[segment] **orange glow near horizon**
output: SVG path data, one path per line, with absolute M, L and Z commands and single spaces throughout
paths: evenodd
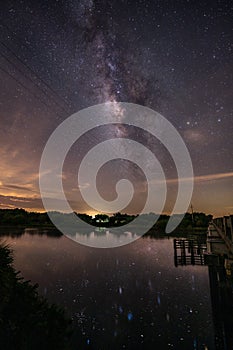
M 233 172 L 226 173 L 220 173 L 203 175 L 194 177 L 194 189 L 192 201 L 195 211 L 205 212 L 207 214 L 211 214 L 215 216 L 221 216 L 228 215 L 233 213 L 233 205 L 231 193 L 228 189 L 231 184 L 233 176 Z M 45 212 L 41 200 L 37 183 L 25 183 L 27 178 L 23 178 L 22 183 L 18 177 L 17 185 L 13 185 L 9 184 L 9 178 L 7 178 L 8 182 L 4 181 L 3 176 L 0 181 L 0 208 L 22 208 L 28 211 Z M 85 213 L 91 216 L 98 214 L 98 212 L 94 210 L 86 208 L 78 207 L 75 204 L 74 211 Z M 168 179 L 166 182 L 168 187 L 174 189 L 177 185 L 177 179 Z M 168 215 L 172 208 L 168 207 L 164 207 L 163 213 Z M 137 209 L 132 207 L 129 214 L 137 214 Z M 28 179 L 32 179 L 33 175 L 28 174 Z M 190 179 L 181 179 L 181 181 L 190 181 Z M 171 197 L 175 197 L 175 192 L 173 191 Z M 37 182 L 38 176 L 34 177 Z M 170 202 L 173 203 L 175 198 Z M 151 212 L 153 212 L 153 208 L 151 208 Z

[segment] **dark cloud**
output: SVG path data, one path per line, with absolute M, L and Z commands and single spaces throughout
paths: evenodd
M 9 184 L 5 184 L 1 186 L 1 188 L 8 189 L 13 189 L 26 191 L 30 192 L 34 192 L 34 190 L 29 188 L 25 186 L 20 186 Z

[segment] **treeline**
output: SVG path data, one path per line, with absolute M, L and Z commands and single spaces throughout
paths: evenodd
M 182 220 L 177 228 L 178 230 L 187 229 L 197 229 L 195 230 L 201 229 L 205 229 L 208 227 L 209 223 L 212 219 L 213 215 L 206 215 L 205 213 L 199 212 L 194 212 L 193 214 L 189 213 L 185 213 L 185 214 Z M 165 229 L 169 219 L 170 219 L 170 216 L 166 215 L 161 215 L 158 220 L 154 226 L 154 228 L 158 229 L 159 230 L 163 230 Z M 179 217 L 181 215 L 173 215 L 175 219 L 175 217 Z
M 16 225 L 39 226 L 53 226 L 53 225 L 47 213 L 33 212 L 28 212 L 23 209 L 15 208 L 17 209 L 0 209 L 0 225 Z M 120 225 L 125 224 L 133 220 L 137 216 L 133 215 L 130 215 L 118 213 L 114 214 L 110 216 L 103 214 L 98 214 L 93 217 L 89 215 L 80 213 L 75 213 L 80 219 L 86 222 L 95 226 L 107 226 L 107 227 Z M 68 220 L 70 214 L 65 214 L 58 212 L 50 212 L 54 216 L 56 215 L 60 217 Z
M 47 214 L 48 213 L 30 212 L 25 211 L 27 210 L 17 208 L 15 209 L 0 209 L 0 225 L 21 225 L 36 226 L 45 225 L 52 226 L 51 222 Z
M 29 226 L 44 226 L 53 227 L 53 226 L 47 213 L 29 212 L 23 209 L 0 209 L 0 225 Z M 89 215 L 80 213 L 74 213 L 83 221 L 98 227 L 115 227 L 124 225 L 135 219 L 138 215 L 131 215 L 119 213 L 116 213 L 111 216 L 104 214 L 98 214 L 93 217 Z M 196 229 L 207 228 L 209 222 L 212 218 L 212 215 L 207 215 L 201 212 L 196 212 L 192 213 L 186 213 L 177 229 Z M 157 230 L 164 230 L 170 217 L 169 215 L 157 215 L 153 213 L 140 215 L 140 223 L 147 222 L 156 222 L 152 229 Z M 69 220 L 69 214 L 64 214 L 57 212 L 51 212 L 52 216 L 57 216 L 63 220 Z M 180 215 L 174 215 L 174 217 L 178 216 Z
M 198 234 L 207 234 L 207 228 L 213 216 L 211 215 L 206 215 L 205 213 L 199 212 L 194 212 L 193 214 L 187 213 L 184 216 L 182 220 L 175 230 L 168 235 L 171 236 L 177 236 L 181 235 L 182 237 L 187 235 Z M 152 228 L 147 232 L 145 236 L 148 236 L 155 237 L 159 234 L 160 234 L 164 235 L 168 221 L 171 217 L 167 215 L 161 215 L 158 220 Z M 174 215 L 174 218 L 180 216 L 178 215 Z

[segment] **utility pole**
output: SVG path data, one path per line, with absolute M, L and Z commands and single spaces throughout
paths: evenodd
M 191 203 L 190 209 L 191 208 L 192 221 L 192 225 L 194 228 L 194 220 L 193 207 Z

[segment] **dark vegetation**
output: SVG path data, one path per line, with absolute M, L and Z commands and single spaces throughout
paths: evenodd
M 0 209 L 0 225 L 11 225 L 16 226 L 14 225 L 21 226 L 19 225 L 26 226 L 42 226 L 40 225 L 47 226 L 52 226 L 51 222 L 47 214 L 48 213 L 30 212 L 25 211 L 27 210 L 17 208 L 15 209 Z
M 49 304 L 46 299 L 39 296 L 37 290 L 38 285 L 32 285 L 29 281 L 25 281 L 14 269 L 12 265 L 13 261 L 12 253 L 9 247 L 0 245 L 0 337 L 0 348 L 6 350 L 45 350 L 49 349 L 64 350 L 73 349 L 72 344 L 72 329 L 71 320 L 68 319 L 62 309 L 53 304 Z M 78 339 L 76 344 L 82 348 L 82 336 L 78 334 Z
M 35 227 L 54 228 L 54 227 L 47 213 L 28 212 L 23 209 L 0 209 L 0 226 L 14 226 Z M 97 214 L 94 218 L 86 214 L 75 213 L 81 220 L 91 225 L 98 227 L 118 227 L 127 224 L 136 218 L 138 216 L 119 213 L 116 213 L 111 216 L 104 214 Z M 196 212 L 192 213 L 186 213 L 182 221 L 176 229 L 174 234 L 180 233 L 184 234 L 188 230 L 194 232 L 206 231 L 210 220 L 212 219 L 212 215 L 206 215 L 205 213 Z M 155 235 L 158 233 L 164 233 L 168 221 L 170 217 L 167 215 L 160 215 L 159 217 L 153 213 L 140 215 L 140 225 L 149 221 L 154 216 L 151 221 L 156 221 L 155 225 L 150 230 L 147 234 L 151 236 Z M 63 223 L 69 222 L 69 216 L 74 214 L 65 214 L 57 212 L 51 212 L 52 215 L 59 217 L 59 220 Z M 55 236 L 59 235 L 59 231 L 48 231 L 47 234 L 55 235 Z
M 205 213 L 199 212 L 194 212 L 193 214 L 189 213 L 186 213 L 178 226 L 173 232 L 168 235 L 171 236 L 182 236 L 192 234 L 206 234 L 209 223 L 212 219 L 212 215 L 206 215 Z M 157 235 L 158 234 L 164 234 L 166 227 L 167 224 L 170 217 L 171 216 L 165 215 L 161 215 L 158 220 L 152 228 L 147 232 L 146 236 L 150 236 L 152 237 Z
M 80 331 L 75 326 L 75 331 L 72 330 L 72 322 L 67 317 L 62 309 L 53 304 L 51 306 L 46 299 L 38 295 L 38 285 L 32 285 L 29 281 L 25 281 L 14 269 L 12 265 L 13 261 L 11 250 L 8 247 L 0 246 L 0 349 L 3 344 L 3 350 L 21 350 L 54 349 L 58 350 L 63 349 L 81 349 L 90 348 Z M 40 233 L 58 237 L 63 235 L 55 229 L 46 213 L 31 213 L 21 209 L 2 209 L 0 212 L 0 224 L 2 232 L 7 235 L 7 225 L 12 235 L 24 234 L 25 230 L 19 229 L 22 227 L 28 227 L 26 231 L 31 234 L 41 234 L 31 227 L 41 227 Z M 182 221 L 172 235 L 197 234 L 201 237 L 200 233 L 206 232 L 207 225 L 213 216 L 202 213 L 186 213 Z M 93 218 L 85 214 L 76 214 L 79 218 L 88 223 L 98 227 L 102 227 L 121 226 L 131 221 L 136 217 L 126 214 L 117 213 L 109 217 L 103 214 L 98 214 Z M 170 216 L 161 214 L 153 228 L 145 235 L 152 237 L 165 236 L 165 229 Z M 141 223 L 146 222 L 153 216 L 157 217 L 154 213 L 141 215 L 142 220 Z M 70 214 L 53 213 L 66 221 Z

